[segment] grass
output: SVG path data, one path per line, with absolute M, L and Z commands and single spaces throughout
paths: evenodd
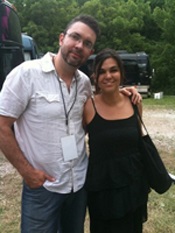
M 21 192 L 22 182 L 21 178 L 14 169 L 13 172 L 9 174 L 0 175 L 0 232 L 5 233 L 20 233 L 20 212 Z M 174 222 L 175 214 L 175 184 L 164 194 L 160 195 L 152 191 L 149 196 L 148 209 L 148 221 L 144 225 L 144 233 L 175 233 L 175 220 Z M 159 100 L 151 98 L 147 99 L 143 99 L 143 103 L 144 109 L 148 108 L 155 109 L 171 109 L 175 110 L 175 97 L 172 96 L 170 97 L 165 96 L 164 98 Z M 167 149 L 163 147 L 159 149 L 163 160 L 170 171 L 175 174 L 175 150 L 168 151 L 168 155 L 166 150 Z M 87 213 L 86 217 L 85 228 L 85 233 L 89 233 L 89 218 Z M 3 155 L 0 152 L 0 172 L 1 170 L 2 164 L 7 163 L 7 162 Z
M 10 174 L 4 175 L 5 176 L 0 176 L 0 223 L 0 232 L 5 233 L 19 233 L 20 215 L 20 211 L 21 183 L 21 178 L 17 172 L 18 171 L 12 170 L 14 171 Z M 6 163 L 6 159 L 4 158 L 2 154 L 0 154 L 0 165 Z
M 170 187 L 170 189 L 165 193 L 160 195 L 153 191 L 149 194 L 148 211 L 148 220 L 144 225 L 144 233 L 174 233 L 175 231 L 175 223 L 174 219 L 175 215 L 175 200 L 174 202 L 175 196 L 175 185 L 174 185 Z M 168 170 L 175 174 L 175 168 L 174 164 L 175 164 L 174 152 L 172 151 L 167 155 L 166 149 L 162 149 L 161 148 L 160 153 L 164 162 L 165 163 Z M 162 156 L 166 154 L 166 157 Z
M 175 110 L 175 96 L 164 96 L 164 97 L 160 99 L 156 99 L 150 98 L 143 99 L 143 103 L 144 107 L 150 108 L 154 108 L 154 109 L 158 108 L 171 109 Z

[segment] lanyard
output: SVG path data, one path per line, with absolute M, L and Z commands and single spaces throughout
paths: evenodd
M 67 127 L 68 125 L 68 120 L 69 114 L 73 107 L 76 101 L 77 97 L 77 78 L 75 78 L 76 82 L 76 90 L 74 100 L 69 110 L 67 111 L 66 105 L 64 97 L 62 88 L 61 83 L 61 82 L 58 76 L 57 76 L 59 83 L 61 93 L 64 109 L 65 115 L 66 121 L 65 122 Z

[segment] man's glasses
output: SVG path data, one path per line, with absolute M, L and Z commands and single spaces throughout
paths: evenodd
M 79 34 L 75 33 L 66 33 L 68 32 L 64 33 L 67 34 L 70 39 L 71 39 L 75 42 L 81 42 L 82 41 L 83 42 L 83 46 L 88 49 L 91 50 L 93 47 L 94 46 L 93 43 L 87 40 L 83 40 L 83 39 Z

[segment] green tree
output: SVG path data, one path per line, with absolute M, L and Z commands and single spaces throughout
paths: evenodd
M 101 26 L 101 36 L 100 41 L 101 42 L 97 43 L 96 49 L 97 51 L 103 48 L 108 47 L 114 48 L 118 50 L 125 49 L 130 51 L 144 50 L 145 36 L 140 34 L 144 25 L 144 15 L 150 15 L 150 8 L 148 3 L 143 3 L 142 1 L 138 1 L 129 0 L 126 2 L 122 0 L 117 1 L 111 0 L 93 0 L 91 1 L 87 1 L 81 8 L 82 12 L 91 14 L 96 17 L 99 22 Z
M 145 51 L 150 55 L 152 64 L 155 69 L 155 76 L 153 79 L 153 88 L 156 90 L 160 90 L 166 93 L 174 93 L 175 79 L 175 68 L 174 64 L 175 60 L 175 48 L 174 44 L 175 38 L 175 23 L 174 19 L 175 11 L 175 2 L 168 0 L 36 0 L 10 0 L 16 7 L 21 21 L 22 31 L 33 37 L 37 43 L 42 52 L 51 51 L 56 52 L 58 48 L 58 36 L 64 29 L 66 24 L 74 17 L 79 14 L 89 14 L 95 17 L 98 21 L 101 27 L 101 36 L 95 46 L 95 53 L 106 47 L 113 48 L 117 50 L 127 50 L 131 52 Z
M 77 4 L 75 1 L 65 0 L 26 0 L 22 1 L 20 0 L 16 0 L 14 3 L 18 10 L 18 12 L 21 22 L 22 27 L 22 31 L 33 37 L 36 41 L 39 47 L 42 52 L 51 51 L 57 51 L 58 47 L 58 35 L 63 31 L 66 24 L 74 15 L 78 14 L 77 8 Z
M 175 38 L 175 30 L 174 32 L 175 24 L 174 18 L 175 12 L 175 2 L 166 0 L 165 3 L 164 8 L 158 8 L 160 7 L 155 8 L 154 13 L 154 17 L 155 21 L 160 28 L 161 28 L 162 32 L 160 39 L 155 45 L 153 53 L 154 55 L 153 63 L 155 67 L 156 73 L 154 84 L 156 90 L 161 88 L 163 90 L 167 93 L 175 94 L 175 88 L 174 90 L 175 82 L 175 65 L 174 67 L 175 61 L 175 42 L 174 44 Z

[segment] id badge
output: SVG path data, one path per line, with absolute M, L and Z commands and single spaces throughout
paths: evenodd
M 71 135 L 61 138 L 61 142 L 63 153 L 64 160 L 65 162 L 68 161 L 78 158 L 77 147 L 75 137 L 75 135 Z

